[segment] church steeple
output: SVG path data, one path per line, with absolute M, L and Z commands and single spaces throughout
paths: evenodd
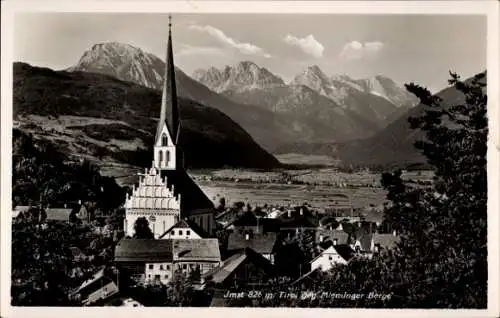
M 156 133 L 154 147 L 154 168 L 161 170 L 175 170 L 183 167 L 183 161 L 182 152 L 179 148 L 179 142 L 180 126 L 178 104 L 172 44 L 171 25 L 171 16 L 169 16 L 169 33 L 168 38 L 164 80 L 161 105 L 161 111 Z
M 179 136 L 179 116 L 176 86 L 175 72 L 173 55 L 171 27 L 172 27 L 171 16 L 169 16 L 169 29 L 166 60 L 164 81 L 162 97 L 160 118 L 157 129 L 155 141 L 158 142 L 161 137 L 161 133 L 165 122 L 171 137 L 174 144 L 177 144 Z

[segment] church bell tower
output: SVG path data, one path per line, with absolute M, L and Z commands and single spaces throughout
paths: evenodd
M 182 154 L 178 146 L 179 141 L 180 127 L 178 103 L 176 87 L 175 72 L 173 56 L 171 28 L 172 27 L 171 16 L 169 16 L 169 29 L 166 60 L 165 67 L 165 73 L 163 87 L 160 117 L 157 128 L 154 145 L 154 166 L 158 171 L 167 170 L 174 170 L 182 168 Z

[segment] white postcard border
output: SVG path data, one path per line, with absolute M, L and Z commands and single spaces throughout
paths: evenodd
M 1 251 L 0 301 L 1 315 L 7 317 L 56 317 L 60 316 L 83 317 L 115 316 L 120 317 L 150 317 L 156 315 L 172 315 L 176 317 L 211 316 L 217 317 L 238 315 L 249 317 L 256 315 L 261 316 L 301 317 L 311 315 L 328 317 L 332 315 L 365 317 L 371 314 L 378 314 L 389 317 L 395 316 L 418 317 L 492 317 L 500 315 L 499 302 L 500 237 L 499 200 L 500 163 L 499 98 L 499 20 L 499 5 L 497 1 L 290 1 L 140 1 L 131 0 L 119 1 L 79 1 L 75 0 L 59 1 L 13 1 L 2 1 L 1 74 L 1 177 L 1 229 L 0 233 Z M 291 14 L 480 14 L 488 16 L 487 57 L 488 95 L 489 101 L 488 110 L 490 135 L 488 142 L 488 286 L 488 310 L 414 310 L 336 309 L 279 308 L 275 309 L 255 308 L 172 308 L 168 307 L 156 308 L 84 308 L 10 307 L 11 204 L 12 124 L 12 90 L 13 34 L 12 30 L 15 12 L 28 12 L 110 12 L 123 13 L 127 12 L 144 13 L 258 13 Z

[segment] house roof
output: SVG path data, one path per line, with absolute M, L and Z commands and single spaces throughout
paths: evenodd
M 344 260 L 348 261 L 352 258 L 354 257 L 355 253 L 349 245 L 345 244 L 339 244 L 333 246 L 336 251 Z
M 361 246 L 361 250 L 365 251 L 369 251 L 371 248 L 372 234 L 364 234 L 360 236 L 355 239 L 360 242 Z
M 171 240 L 140 239 L 122 239 L 117 243 L 115 250 L 115 262 L 172 262 L 173 258 L 173 246 Z
M 366 251 L 372 250 L 371 249 L 371 245 L 373 234 L 370 227 L 364 225 L 361 227 L 356 229 L 354 236 L 355 240 L 359 241 L 361 245 L 361 250 Z
M 221 259 L 218 241 L 218 239 L 214 238 L 208 239 L 173 239 L 172 241 L 174 260 L 178 261 L 197 260 L 216 261 L 220 261 Z
M 211 270 L 203 275 L 204 278 L 212 277 L 212 281 L 216 283 L 222 283 L 242 264 L 247 261 L 251 262 L 258 267 L 264 270 L 264 272 L 270 276 L 272 276 L 275 274 L 273 266 L 270 261 L 265 258 L 254 250 L 250 248 L 246 248 L 233 255 L 226 260 L 219 266 Z
M 181 217 L 184 218 L 198 213 L 199 211 L 214 210 L 214 204 L 199 187 L 184 169 L 178 169 L 174 170 L 161 170 L 161 176 L 167 178 L 167 186 L 171 191 L 174 184 L 174 196 L 181 194 Z
M 308 228 L 316 228 L 318 224 L 318 221 L 316 217 L 312 215 L 310 211 L 306 208 L 299 207 L 295 207 L 295 208 L 284 213 L 278 217 L 279 222 L 281 228 L 299 228 L 303 227 Z
M 206 238 L 209 236 L 198 224 L 191 220 L 187 218 L 181 220 L 165 231 L 159 238 L 161 239 L 168 234 L 171 230 L 176 229 L 183 229 L 188 228 L 190 229 L 197 234 L 202 238 Z
M 47 208 L 45 211 L 47 216 L 45 220 L 56 221 L 69 221 L 69 216 L 73 210 L 74 209 L 68 208 Z
M 379 244 L 381 248 L 389 249 L 392 248 L 396 247 L 396 244 L 400 242 L 400 237 L 392 234 L 383 234 L 375 233 L 373 236 L 374 245 Z
M 271 254 L 276 246 L 278 237 L 276 233 L 272 232 L 264 233 L 254 233 L 248 234 L 248 240 L 246 239 L 246 235 L 234 232 L 229 235 L 227 248 L 229 252 L 231 250 L 236 250 L 248 248 L 251 248 L 258 253 L 263 254 Z
M 337 239 L 337 243 L 340 244 L 347 244 L 348 242 L 349 236 L 346 232 L 339 230 L 332 230 L 323 229 L 316 231 L 316 242 L 320 242 L 320 239 L 322 235 L 323 237 L 323 241 L 325 241 Z
M 32 206 L 28 206 L 18 205 L 13 208 L 14 211 L 24 212 L 28 211 L 31 207 Z
M 263 228 L 265 232 L 279 230 L 279 221 L 275 219 L 268 218 L 262 217 L 258 217 L 255 213 L 251 211 L 247 211 L 242 215 L 230 224 L 236 227 L 251 227 L 258 226 Z
M 218 240 L 214 239 L 123 239 L 118 243 L 115 249 L 115 262 L 167 262 L 192 260 L 221 261 Z
M 205 278 L 211 276 L 213 281 L 216 283 L 222 283 L 233 273 L 235 269 L 247 259 L 247 255 L 244 250 L 227 259 L 222 265 L 211 270 L 204 275 Z
M 335 250 L 339 256 L 341 256 L 344 260 L 348 261 L 353 257 L 354 257 L 355 253 L 351 247 L 349 245 L 345 244 L 341 244 L 333 245 L 334 244 L 330 242 L 332 241 L 329 241 L 325 243 L 325 247 L 323 251 L 312 260 L 309 262 L 312 262 L 321 257 L 331 248 L 335 249 Z
M 108 277 L 106 277 L 106 269 L 103 267 L 98 271 L 89 279 L 83 282 L 82 285 L 73 292 L 71 294 L 80 293 L 86 289 L 92 287 L 97 289 L 101 287 L 102 287 L 100 283 L 96 284 L 95 283 L 102 278 L 105 277 L 106 280 L 112 281 L 112 279 Z

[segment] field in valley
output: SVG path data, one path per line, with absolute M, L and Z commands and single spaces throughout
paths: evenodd
M 253 206 L 257 205 L 286 206 L 307 203 L 314 208 L 320 211 L 333 207 L 350 207 L 362 209 L 368 219 L 377 220 L 382 219 L 382 208 L 386 198 L 386 192 L 380 185 L 380 174 L 367 171 L 361 171 L 353 173 L 340 172 L 333 167 L 291 170 L 277 170 L 267 171 L 244 169 L 212 169 L 192 170 L 188 172 L 212 201 L 217 205 L 221 197 L 225 198 L 228 206 L 240 200 Z M 135 167 L 117 164 L 109 164 L 100 168 L 104 174 L 115 176 L 120 185 L 130 185 L 138 181 L 137 172 L 145 172 Z M 432 174 L 428 171 L 411 171 L 403 173 L 403 178 L 424 181 L 432 180 Z

